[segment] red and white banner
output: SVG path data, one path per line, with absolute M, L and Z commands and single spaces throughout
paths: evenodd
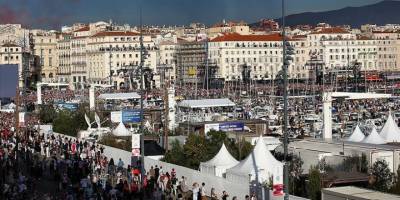
M 139 148 L 136 148 L 132 149 L 132 155 L 135 156 L 139 157 L 140 155 L 140 149 Z

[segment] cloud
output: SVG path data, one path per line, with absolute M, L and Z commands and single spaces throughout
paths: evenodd
M 70 7 L 77 6 L 82 0 L 13 0 L 0 3 L 0 23 L 4 24 L 7 23 L 18 23 L 23 25 L 27 27 L 42 28 L 44 27 L 49 28 L 60 28 L 67 19 L 73 16 L 74 10 Z M 68 4 L 68 7 L 64 6 Z
M 26 24 L 29 20 L 29 15 L 26 10 L 22 7 L 15 8 L 10 5 L 3 3 L 4 4 L 0 4 L 0 23 L 17 23 Z

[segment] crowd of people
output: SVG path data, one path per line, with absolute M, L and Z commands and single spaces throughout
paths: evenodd
M 81 199 L 188 199 L 198 200 L 207 199 L 240 199 L 244 197 L 230 197 L 226 190 L 218 195 L 214 188 L 203 183 L 189 183 L 185 177 L 176 177 L 176 170 L 164 171 L 161 166 L 151 166 L 142 178 L 138 163 L 132 166 L 118 158 L 108 158 L 104 153 L 104 147 L 96 142 L 90 142 L 53 134 L 49 135 L 38 131 L 36 125 L 40 122 L 35 115 L 26 116 L 23 128 L 15 129 L 15 113 L 0 112 L 0 199 L 66 199 L 70 200 Z M 282 120 L 282 114 L 279 110 L 281 100 L 274 97 L 279 91 L 279 86 L 264 84 L 256 84 L 245 86 L 229 85 L 220 89 L 197 89 L 189 86 L 181 87 L 175 86 L 175 96 L 185 99 L 201 98 L 229 98 L 242 107 L 247 117 L 254 117 L 250 114 L 256 106 L 268 106 L 273 107 L 273 114 L 278 115 L 276 124 L 280 125 Z M 333 102 L 333 107 L 337 112 L 339 124 L 350 120 L 342 116 L 348 113 L 362 113 L 362 119 L 381 117 L 377 114 L 400 109 L 400 104 L 378 99 L 371 99 L 367 100 L 339 101 Z M 317 97 L 289 99 L 289 112 L 294 113 L 305 113 L 310 110 L 317 115 L 321 111 L 322 99 Z M 45 104 L 53 103 L 57 101 L 71 101 L 80 96 L 88 96 L 88 90 L 73 91 L 69 90 L 47 89 L 42 92 L 42 99 Z M 291 95 L 304 95 L 311 94 L 334 89 L 317 85 L 312 86 L 302 83 L 290 83 L 288 89 Z M 161 99 L 165 91 L 161 89 L 154 89 L 146 92 L 146 99 Z M 33 91 L 24 97 L 23 102 L 32 105 L 37 101 L 36 93 Z M 289 121 L 291 125 L 300 124 L 300 115 L 291 115 Z M 109 89 L 101 89 L 96 91 L 96 95 L 106 92 L 117 92 Z M 388 88 L 381 83 L 368 86 L 372 88 Z M 245 103 L 242 91 L 251 96 L 250 101 Z M 254 194 L 243 198 L 252 200 L 256 199 Z M 55 190 L 49 192 L 49 188 Z
M 78 199 L 111 199 L 115 200 L 146 199 L 162 200 L 167 199 L 191 199 L 196 200 L 209 199 L 237 199 L 237 197 L 229 197 L 227 191 L 217 195 L 214 188 L 209 188 L 203 183 L 189 183 L 185 177 L 177 177 L 174 169 L 165 172 L 161 166 L 151 166 L 142 178 L 138 162 L 133 167 L 119 159 L 106 157 L 104 153 L 104 146 L 96 143 L 55 134 L 47 134 L 37 131 L 33 125 L 17 131 L 13 128 L 15 121 L 12 113 L 0 112 L 0 199 L 12 200 L 25 199 L 44 200 L 61 199 L 73 200 Z

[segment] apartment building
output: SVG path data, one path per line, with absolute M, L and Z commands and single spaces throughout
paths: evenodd
M 32 50 L 32 46 L 31 34 L 29 30 L 22 28 L 21 24 L 0 24 L 0 64 L 13 64 L 17 65 L 18 69 L 19 79 L 19 85 L 20 87 L 24 86 L 24 83 L 29 84 L 28 80 L 34 80 L 36 69 L 33 62 Z M 23 77 L 31 77 L 26 79 Z
M 90 35 L 90 30 L 89 26 L 86 26 L 73 32 L 73 36 L 71 39 L 70 56 L 71 60 L 71 79 L 70 83 L 74 89 L 80 89 L 84 88 L 86 83 L 87 83 L 87 68 L 86 47 L 88 38 Z
M 179 40 L 178 42 L 179 44 L 176 55 L 177 59 L 176 80 L 179 85 L 192 84 L 199 84 L 200 79 L 198 72 L 206 65 L 207 51 L 207 41 L 191 41 Z
M 223 35 L 211 40 L 208 49 L 210 61 L 214 63 L 218 66 L 217 72 L 218 78 L 222 78 L 226 81 L 235 81 L 243 79 L 243 70 L 250 69 L 250 78 L 253 80 L 273 80 L 282 67 L 282 38 L 280 34 L 256 35 L 242 35 L 235 33 Z M 294 57 L 294 62 L 292 62 L 288 69 L 289 78 L 306 78 L 308 74 L 306 69 L 304 66 L 308 59 L 307 47 L 305 38 L 300 37 L 298 38 L 288 39 L 288 41 L 295 49 L 296 54 Z
M 90 83 L 97 83 L 110 84 L 110 80 L 112 85 L 119 87 L 131 84 L 126 80 L 130 73 L 130 72 L 135 71 L 140 64 L 140 34 L 128 31 L 101 31 L 87 38 L 87 54 L 86 58 L 87 68 L 87 76 Z M 143 43 L 145 50 L 145 58 L 144 67 L 154 72 L 156 71 L 157 59 L 157 49 L 150 35 L 145 35 L 143 38 Z
M 351 33 L 343 29 L 334 27 L 332 28 L 324 28 L 318 31 L 312 33 L 307 36 L 310 52 L 318 55 L 320 59 L 324 62 L 327 70 L 351 69 L 355 62 L 361 63 L 361 71 L 371 71 L 375 70 L 380 71 L 394 70 L 398 69 L 397 64 L 397 39 L 388 37 L 370 36 L 360 36 Z
M 62 33 L 59 38 L 57 45 L 58 65 L 59 63 L 57 70 L 57 77 L 59 82 L 62 83 L 70 83 L 71 79 L 71 42 L 72 34 L 66 33 Z
M 24 84 L 24 76 L 28 76 L 27 72 L 29 72 L 27 68 L 29 66 L 28 64 L 29 62 L 27 58 L 27 53 L 22 52 L 22 47 L 12 43 L 2 43 L 4 44 L 0 44 L 0 65 L 6 64 L 15 65 L 18 67 L 19 85 L 21 88 Z
M 34 46 L 33 51 L 33 55 L 39 58 L 39 63 L 41 70 L 41 82 L 57 82 L 58 61 L 59 59 L 58 54 L 57 43 L 59 34 L 52 32 L 49 33 L 44 32 L 33 35 L 33 42 Z
M 159 43 L 159 66 L 162 66 L 161 67 L 158 71 L 164 78 L 170 81 L 175 81 L 175 74 L 177 63 L 177 58 L 178 44 L 170 41 L 163 41 Z

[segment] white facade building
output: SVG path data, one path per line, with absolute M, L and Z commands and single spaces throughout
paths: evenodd
M 90 83 L 110 83 L 110 73 L 112 73 L 112 84 L 118 87 L 129 84 L 124 79 L 126 72 L 136 68 L 140 63 L 140 36 L 137 32 L 114 31 L 103 31 L 90 36 L 87 41 L 87 53 L 86 62 L 88 67 L 87 72 Z M 157 61 L 156 56 L 157 54 L 155 45 L 150 36 L 143 36 L 143 41 L 147 54 L 144 64 L 144 68 L 149 68 L 154 72 L 156 69 Z
M 168 80 L 173 81 L 176 79 L 175 76 L 175 72 L 177 64 L 177 58 L 178 44 L 170 41 L 164 41 L 166 42 L 161 42 L 159 45 L 159 65 L 165 67 L 165 69 L 160 69 L 165 71 L 159 71 L 159 73 L 164 73 L 165 78 Z
M 87 26 L 73 32 L 73 36 L 71 39 L 71 48 L 70 46 L 71 52 L 70 56 L 71 60 L 71 79 L 70 83 L 72 83 L 73 88 L 76 89 L 80 89 L 84 88 L 84 84 L 86 83 L 87 77 L 87 68 L 86 47 L 88 38 L 90 35 L 90 28 Z
M 315 53 L 325 64 L 326 69 L 346 69 L 351 70 L 355 62 L 361 63 L 361 71 L 374 71 L 372 70 L 383 71 L 395 70 L 398 68 L 396 60 L 397 58 L 397 42 L 395 39 L 387 37 L 378 37 L 358 36 L 340 28 L 324 28 L 310 34 L 307 37 L 310 53 Z
M 27 60 L 23 58 L 24 54 L 26 54 L 22 52 L 22 48 L 20 46 L 10 43 L 6 43 L 4 44 L 0 44 L 0 65 L 7 64 L 13 65 L 17 65 L 18 69 L 19 82 L 19 86 L 22 87 L 23 85 L 23 69 L 24 65 L 26 68 L 27 64 Z
M 33 36 L 33 40 L 34 46 L 33 54 L 39 58 L 39 62 L 41 69 L 41 82 L 54 82 L 58 81 L 57 76 L 56 78 L 58 67 L 58 53 L 57 48 L 58 34 L 49 32 L 45 32 L 39 33 Z
M 210 41 L 208 50 L 209 54 L 209 58 L 212 62 L 216 63 L 219 68 L 217 73 L 219 78 L 223 78 L 227 81 L 242 79 L 242 74 L 243 66 L 250 66 L 251 74 L 251 79 L 256 80 L 273 80 L 282 67 L 282 38 L 279 34 L 261 35 L 242 35 L 233 33 L 218 37 Z M 288 40 L 295 50 L 296 54 L 294 60 L 289 67 L 289 78 L 306 78 L 308 74 L 304 66 L 308 59 L 307 47 L 304 38 L 294 38 Z

